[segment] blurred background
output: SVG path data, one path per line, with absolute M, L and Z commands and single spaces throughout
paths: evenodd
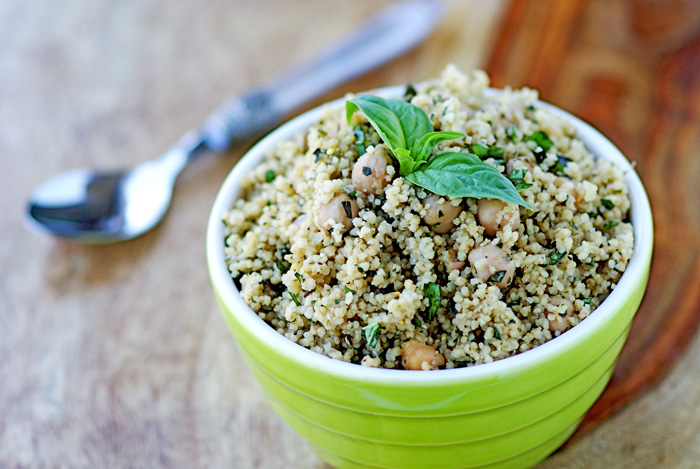
M 156 230 L 132 241 L 110 246 L 78 246 L 28 232 L 21 223 L 26 199 L 36 185 L 56 173 L 76 167 L 124 168 L 157 156 L 228 98 L 280 75 L 321 52 L 391 1 L 306 1 L 81 0 L 0 0 L 0 157 L 5 168 L 0 173 L 0 266 L 0 467 L 152 467 L 321 468 L 326 467 L 272 411 L 244 365 L 215 305 L 204 260 L 204 228 L 215 194 L 229 170 L 253 142 L 241 143 L 225 154 L 204 159 L 181 174 L 168 217 Z M 569 443 L 540 467 L 696 467 L 700 458 L 700 284 L 700 210 L 697 199 L 700 170 L 700 3 L 690 0 L 445 0 L 446 18 L 421 45 L 377 70 L 350 81 L 298 109 L 298 113 L 348 92 L 419 81 L 436 75 L 450 62 L 462 69 L 486 68 L 494 86 L 530 86 L 539 89 L 541 98 L 583 118 L 608 136 L 634 163 L 646 186 L 654 210 L 656 247 L 648 291 L 611 384 Z

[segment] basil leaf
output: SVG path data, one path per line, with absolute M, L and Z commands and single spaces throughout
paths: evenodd
M 430 132 L 424 135 L 418 140 L 415 143 L 411 149 L 410 153 L 417 163 L 428 160 L 435 146 L 440 142 L 464 137 L 464 134 L 456 132 L 442 131 L 437 132 Z
M 437 311 L 440 306 L 442 298 L 440 289 L 439 285 L 432 283 L 428 283 L 424 288 L 424 295 L 428 298 L 429 302 L 429 307 L 427 315 L 428 320 L 432 320 L 435 316 Z
M 270 183 L 274 181 L 275 180 L 277 175 L 276 174 L 273 170 L 267 170 L 265 174 L 265 181 L 266 183 Z
M 346 101 L 346 118 L 349 123 L 355 110 L 361 110 L 378 133 L 388 148 L 394 153 L 397 149 L 410 149 L 418 139 L 429 132 L 433 132 L 433 126 L 429 118 L 422 109 L 402 100 L 396 99 L 384 99 L 380 97 L 368 95 L 363 95 L 350 100 Z
M 409 181 L 439 195 L 457 197 L 492 198 L 520 205 L 532 210 L 531 206 L 525 202 L 511 182 L 496 169 L 488 164 L 483 162 L 475 155 L 467 153 L 446 152 L 436 156 L 426 164 L 406 176 Z

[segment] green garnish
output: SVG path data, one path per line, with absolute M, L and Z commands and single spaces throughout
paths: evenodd
M 428 283 L 424 288 L 424 295 L 428 298 L 429 302 L 429 306 L 428 310 L 427 315 L 428 320 L 432 320 L 435 316 L 437 311 L 441 304 L 441 293 L 439 285 L 432 283 Z
M 520 168 L 522 169 L 515 169 L 507 176 L 517 191 L 521 191 L 530 187 L 534 184 L 528 183 L 524 181 L 524 177 L 528 170 Z
M 616 221 L 608 221 L 603 225 L 606 230 L 609 230 L 615 226 L 616 226 L 620 223 Z
M 380 333 L 381 327 L 377 322 L 373 324 L 369 325 L 362 328 L 363 335 L 367 343 L 370 348 L 375 346 L 377 342 L 379 333 Z
M 525 141 L 533 141 L 546 152 L 554 145 L 552 141 L 545 132 L 541 131 L 536 131 L 525 139 Z
M 351 202 L 349 201 L 342 201 L 341 204 L 347 217 L 349 218 L 353 218 L 352 213 L 352 209 Z
M 462 133 L 441 131 L 436 133 L 429 118 L 422 109 L 404 101 L 365 95 L 346 101 L 346 118 L 349 123 L 355 111 L 362 111 L 395 158 L 399 168 L 399 174 L 411 182 L 436 194 L 453 197 L 493 198 L 531 208 L 522 198 L 507 178 L 492 166 L 481 161 L 476 155 L 469 153 L 446 152 L 431 158 L 433 149 L 439 142 L 464 137 Z M 492 151 L 494 155 L 502 154 L 503 150 L 497 147 L 492 147 Z
M 479 144 L 472 144 L 471 149 L 474 154 L 482 159 L 488 158 L 489 157 L 497 159 L 503 158 L 504 154 L 503 148 L 491 145 L 486 146 Z
M 417 92 L 413 86 L 412 84 L 408 84 L 405 91 L 404 95 L 404 99 L 405 101 L 409 101 L 414 97 L 416 96 Z
M 614 203 L 608 199 L 602 198 L 601 199 L 601 205 L 605 208 L 609 210 L 613 209 L 614 207 Z
M 557 161 L 555 164 L 554 169 L 554 173 L 559 176 L 566 176 L 565 171 L 564 173 L 564 168 L 566 168 L 568 164 L 571 160 L 568 158 L 561 155 L 557 155 Z
M 369 176 L 373 173 L 372 172 L 371 168 L 364 166 L 361 169 L 363 175 L 368 176 Z
M 290 265 L 284 261 L 284 260 L 277 257 L 275 257 L 275 265 L 279 271 L 283 274 L 287 272 L 289 269 Z
M 498 330 L 495 326 L 493 326 L 494 336 L 495 339 L 500 340 L 501 340 L 501 336 Z
M 270 183 L 274 181 L 277 175 L 276 174 L 273 170 L 267 170 L 265 174 L 265 181 L 266 183 Z
M 355 200 L 356 199 L 356 195 L 357 191 L 353 190 L 348 195 L 351 200 Z
M 289 294 L 294 303 L 298 306 L 301 306 L 301 303 L 297 296 L 293 292 L 289 291 L 288 292 Z
M 558 252 L 559 251 L 554 251 L 549 254 L 549 263 L 550 265 L 554 265 L 556 264 L 567 254 L 566 251 Z
M 412 324 L 417 328 L 422 328 L 422 323 L 419 316 L 415 314 L 411 321 Z
M 356 292 L 348 287 L 346 286 L 344 286 L 345 291 L 346 293 L 350 293 L 355 294 Z
M 591 305 L 592 303 L 592 299 L 590 298 L 585 298 L 582 300 L 584 304 Z
M 510 124 L 505 130 L 506 136 L 511 142 L 516 142 L 518 138 L 518 132 L 514 124 Z
M 488 283 L 498 283 L 502 281 L 506 273 L 505 269 L 497 272 L 490 276 L 487 280 Z
M 314 155 L 316 155 L 315 161 L 313 162 L 318 163 L 326 154 L 326 150 L 321 148 L 319 148 L 314 151 Z
M 472 153 L 481 158 L 483 158 L 487 156 L 488 152 L 488 148 L 482 145 L 478 144 L 473 144 L 471 147 Z
M 300 273 L 299 275 L 298 271 L 296 274 L 295 272 L 295 276 L 300 283 L 302 283 L 303 278 L 302 277 Z
M 356 137 L 355 145 L 356 145 L 358 156 L 362 156 L 366 152 L 366 148 L 364 144 L 365 142 L 365 135 L 362 126 L 359 124 L 354 127 L 354 133 Z

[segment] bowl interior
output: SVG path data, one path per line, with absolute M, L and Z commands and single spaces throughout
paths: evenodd
M 653 228 L 651 210 L 647 196 L 640 180 L 633 167 L 610 141 L 586 123 L 560 109 L 546 103 L 539 104 L 556 114 L 567 118 L 575 125 L 579 136 L 594 155 L 614 162 L 624 173 L 631 200 L 631 217 L 635 240 L 634 253 L 617 286 L 599 307 L 583 321 L 562 335 L 528 351 L 490 363 L 449 370 L 436 370 L 426 373 L 365 367 L 332 359 L 309 350 L 287 339 L 265 323 L 243 301 L 233 283 L 224 260 L 224 241 L 222 215 L 231 207 L 241 191 L 238 181 L 258 164 L 267 150 L 283 140 L 291 138 L 303 131 L 319 119 L 324 106 L 311 110 L 288 122 L 261 140 L 238 162 L 224 182 L 212 208 L 207 231 L 207 260 L 214 289 L 230 310 L 248 330 L 300 365 L 315 367 L 330 375 L 365 382 L 422 385 L 430 386 L 442 383 L 489 379 L 512 373 L 522 374 L 539 365 L 549 357 L 572 350 L 609 325 L 612 314 L 620 310 L 637 287 L 645 282 L 651 257 L 653 241 Z M 402 95 L 403 87 L 397 86 L 374 90 L 369 93 L 390 97 Z M 343 106 L 345 99 L 339 99 L 325 106 Z

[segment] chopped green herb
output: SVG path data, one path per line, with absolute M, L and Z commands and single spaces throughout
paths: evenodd
M 380 324 L 376 323 L 369 325 L 362 328 L 363 335 L 367 343 L 370 348 L 375 346 L 378 340 L 378 336 L 380 332 L 381 328 Z
M 275 265 L 279 271 L 283 274 L 287 272 L 289 269 L 290 265 L 284 261 L 284 260 L 277 257 L 275 257 Z
M 479 158 L 483 158 L 487 156 L 488 154 L 488 148 L 482 145 L 478 144 L 473 144 L 471 147 L 472 153 L 479 157 Z
M 303 278 L 302 277 L 300 273 L 299 275 L 298 271 L 296 274 L 295 272 L 295 276 L 300 283 L 302 283 Z
M 499 158 L 503 158 L 504 154 L 504 149 L 500 147 L 494 146 L 490 146 L 488 150 L 488 156 L 494 158 L 498 159 Z
M 323 129 L 322 128 L 318 128 L 317 130 L 320 135 L 323 136 L 327 136 L 327 132 Z
M 289 294 L 294 303 L 298 306 L 301 306 L 301 303 L 297 296 L 293 292 L 289 291 L 288 292 Z
M 325 157 L 326 153 L 326 150 L 321 148 L 319 148 L 314 151 L 314 155 L 316 155 L 315 162 L 316 163 L 318 163 L 321 159 Z
M 528 183 L 524 181 L 524 177 L 528 170 L 520 168 L 522 169 L 516 169 L 511 172 L 507 177 L 512 182 L 514 186 L 517 191 L 521 191 L 530 187 L 534 184 Z
M 346 286 L 344 286 L 344 289 L 346 293 L 350 293 L 355 294 L 356 292 L 348 287 Z
M 560 165 L 562 169 L 567 167 L 570 162 L 572 161 L 571 159 L 559 154 L 557 154 L 557 160 Z
M 601 199 L 601 205 L 605 208 L 609 210 L 612 210 L 614 207 L 614 203 L 608 199 L 602 198 Z
M 273 170 L 267 170 L 265 174 L 265 181 L 266 183 L 270 183 L 274 181 L 277 175 L 276 174 Z
M 371 168 L 364 166 L 360 169 L 362 170 L 362 174 L 366 176 L 370 176 L 372 173 L 372 172 Z
M 609 230 L 619 224 L 619 222 L 615 221 L 608 221 L 604 224 L 604 228 L 607 230 Z
M 348 195 L 351 200 L 355 200 L 356 199 L 356 195 L 357 191 L 353 190 Z
M 554 251 L 549 254 L 549 263 L 550 265 L 554 265 L 556 264 L 567 254 L 566 251 L 558 252 L 559 251 Z
M 418 315 L 414 315 L 411 322 L 415 327 L 421 329 L 422 327 L 422 323 L 420 318 Z
M 592 299 L 590 298 L 585 298 L 582 300 L 584 304 L 591 305 L 592 303 Z
M 525 107 L 525 109 L 529 111 L 533 111 L 535 110 L 535 106 L 531 104 Z
M 352 213 L 352 209 L 351 202 L 349 201 L 341 201 L 341 204 L 344 210 L 347 217 L 349 218 L 353 218 Z
M 510 124 L 506 129 L 506 136 L 511 142 L 515 142 L 518 140 L 519 134 L 518 136 L 518 131 L 515 126 L 514 124 Z
M 526 141 L 531 141 L 536 142 L 537 146 L 541 147 L 544 152 L 548 151 L 553 145 L 552 141 L 545 132 L 541 131 L 537 131 L 527 137 Z
M 505 276 L 506 272 L 505 270 L 502 270 L 497 272 L 490 276 L 487 280 L 488 283 L 498 283 L 502 281 Z
M 424 288 L 424 295 L 428 298 L 429 302 L 429 306 L 428 310 L 427 315 L 428 320 L 432 320 L 435 316 L 437 311 L 440 306 L 442 298 L 441 297 L 441 293 L 439 285 L 432 283 L 428 283 Z
M 407 101 L 411 101 L 413 97 L 415 97 L 417 93 L 415 89 L 412 84 L 408 84 L 405 91 L 404 96 L 404 100 Z
M 493 329 L 494 333 L 494 338 L 498 340 L 501 340 L 501 336 L 497 328 L 494 325 Z
M 366 148 L 364 144 L 365 142 L 365 135 L 362 126 L 359 124 L 354 127 L 354 133 L 356 137 L 355 145 L 356 145 L 358 156 L 362 156 L 366 152 Z

